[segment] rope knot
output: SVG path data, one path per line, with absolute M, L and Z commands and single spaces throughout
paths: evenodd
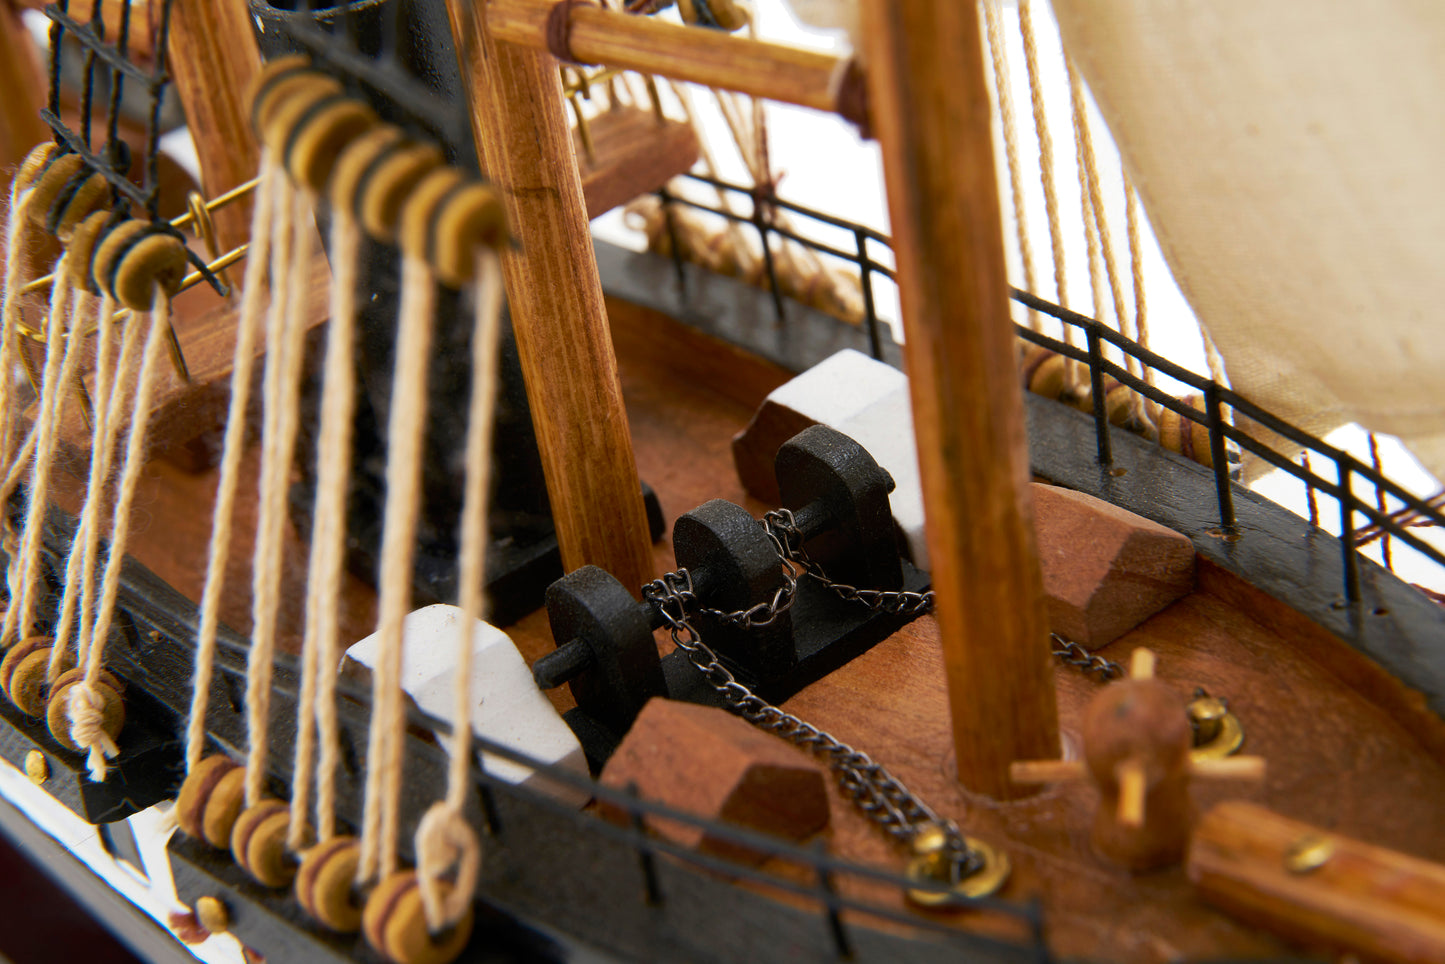
M 481 846 L 476 833 L 457 807 L 445 802 L 439 802 L 427 810 L 418 825 L 415 839 L 417 881 L 429 930 L 434 933 L 452 925 L 462 918 L 471 902 L 478 880 L 481 858 Z M 455 884 L 448 890 L 440 886 L 442 876 L 455 866 Z
M 71 721 L 71 737 L 76 744 L 89 752 L 87 764 L 93 781 L 104 782 L 107 770 L 107 759 L 118 755 L 118 746 L 105 727 L 105 710 L 109 698 L 95 682 L 86 680 L 68 689 L 68 714 Z
M 556 58 L 563 63 L 587 66 L 582 62 L 576 59 L 572 53 L 570 45 L 573 7 L 579 5 L 596 6 L 591 0 L 557 0 L 548 11 L 544 33 L 546 48 Z

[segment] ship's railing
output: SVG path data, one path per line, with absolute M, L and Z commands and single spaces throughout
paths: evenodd
M 1226 538 L 1238 535 L 1228 449 L 1232 444 L 1305 484 L 1313 513 L 1317 494 L 1333 498 L 1338 505 L 1339 542 L 1343 565 L 1343 599 L 1347 605 L 1360 601 L 1360 545 L 1377 538 L 1396 539 L 1445 572 L 1445 552 L 1419 535 L 1420 527 L 1445 527 L 1445 500 L 1418 496 L 1374 466 L 1273 414 L 1230 389 L 1145 348 L 1102 323 L 1015 288 L 1013 300 L 1060 323 L 1066 333 L 1083 337 L 1055 338 L 1016 324 L 1019 337 L 1086 365 L 1091 386 L 1098 461 L 1106 467 L 1114 462 L 1104 390 L 1109 379 L 1124 385 L 1152 403 L 1208 430 L 1220 535 Z M 774 256 L 775 244 L 792 242 L 855 266 L 858 272 L 872 355 L 881 359 L 883 334 L 876 288 L 877 277 L 896 283 L 895 272 L 870 251 L 870 246 L 882 247 L 891 258 L 891 238 L 872 228 L 794 203 L 750 187 L 690 172 L 685 179 L 751 202 L 749 213 L 677 191 L 660 191 L 665 215 L 671 205 L 684 205 L 753 227 L 762 246 L 764 275 L 780 322 L 787 314 Z M 1202 395 L 1204 411 L 1155 384 L 1161 375 Z M 1258 437 L 1269 432 L 1307 453 L 1301 462 L 1279 451 Z M 804 229 L 852 236 L 851 249 L 820 241 Z M 798 229 L 776 225 L 769 212 L 782 209 L 802 222 Z M 681 252 L 675 238 L 671 249 L 681 271 Z M 1265 432 L 1252 434 L 1241 426 L 1251 423 Z

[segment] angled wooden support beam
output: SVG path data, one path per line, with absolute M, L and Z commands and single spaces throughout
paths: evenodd
M 493 5 L 477 6 L 470 0 L 448 0 L 447 7 L 463 71 L 471 86 L 473 130 L 486 173 L 501 190 L 516 248 L 502 257 L 510 311 L 565 570 L 591 564 L 608 570 L 635 594 L 652 575 L 651 550 L 640 487 L 581 184 L 556 61 L 548 55 L 497 39 L 490 29 Z
M 831 112 L 841 110 L 839 97 L 848 61 L 832 55 L 736 36 L 713 30 L 693 28 L 587 4 L 563 7 L 554 0 L 491 0 L 485 4 L 487 23 L 494 39 L 542 51 L 550 51 L 549 36 L 564 38 L 573 61 L 630 69 Z M 566 30 L 548 22 L 553 16 L 566 17 Z
M 871 123 L 881 145 L 896 255 L 931 563 L 946 664 L 959 777 L 968 788 L 997 798 L 1026 792 L 1009 781 L 1010 762 L 1059 757 L 1057 716 L 1040 569 L 1034 539 L 1021 392 L 1016 373 L 990 118 L 976 5 L 955 0 L 868 0 L 864 4 L 864 34 Z
M 247 97 L 251 82 L 261 63 L 247 4 L 241 0 L 174 0 L 167 52 L 169 69 L 198 151 L 202 192 L 207 197 L 216 197 L 256 176 L 260 151 L 250 125 L 250 107 Z M 249 198 L 215 213 L 214 220 L 221 250 L 229 250 L 248 241 L 251 206 Z M 138 5 L 132 12 L 133 28 L 144 27 L 146 10 Z

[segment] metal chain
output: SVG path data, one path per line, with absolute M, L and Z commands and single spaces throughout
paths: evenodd
M 824 760 L 835 775 L 844 794 L 870 819 L 894 840 L 907 846 L 925 830 L 940 827 L 947 840 L 946 850 L 951 859 L 951 879 L 963 879 L 983 868 L 983 857 L 969 847 L 954 821 L 942 820 L 883 767 L 868 756 L 814 726 L 766 702 L 738 680 L 701 639 L 688 614 L 700 611 L 687 569 L 669 573 L 643 587 L 644 598 L 653 605 L 669 629 L 672 640 L 708 682 L 723 697 L 729 709 L 753 725 L 781 737 Z
M 935 599 L 935 592 L 891 591 L 860 588 L 830 579 L 820 565 L 811 559 L 802 548 L 802 534 L 795 524 L 793 513 L 787 509 L 779 508 L 766 513 L 762 523 L 782 558 L 820 582 L 846 601 L 856 601 L 875 611 L 907 616 L 921 615 L 932 610 Z
M 1052 654 L 1067 664 L 1081 670 L 1086 675 L 1095 674 L 1101 682 L 1108 682 L 1122 678 L 1126 675 L 1122 665 L 1090 652 L 1078 643 L 1067 639 L 1056 633 L 1050 634 L 1056 648 L 1052 649 Z

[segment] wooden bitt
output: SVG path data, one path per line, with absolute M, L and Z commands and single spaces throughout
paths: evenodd
M 361 927 L 363 905 L 358 902 L 354 881 L 360 853 L 358 840 L 350 836 L 335 836 L 312 847 L 303 853 L 295 882 L 295 891 L 298 902 L 309 915 L 327 928 L 340 933 L 353 933 Z
M 1191 841 L 1187 873 L 1205 899 L 1243 918 L 1298 940 L 1355 952 L 1372 959 L 1420 964 L 1445 960 L 1445 866 L 1318 829 L 1253 804 L 1230 800 L 1213 808 L 1200 821 Z
M 168 67 L 191 129 L 206 134 L 196 138 L 202 189 L 206 197 L 215 197 L 256 176 L 260 152 L 249 122 L 249 104 L 245 96 L 261 63 L 247 6 L 239 3 L 218 3 L 213 0 L 175 0 L 172 10 L 168 46 Z M 221 250 L 228 250 L 248 241 L 252 202 L 246 198 L 213 213 Z
M 460 954 L 470 937 L 473 921 L 473 912 L 470 905 L 461 921 L 441 934 L 433 935 L 428 930 L 415 871 L 405 870 L 390 874 L 380 882 L 368 897 L 363 914 L 362 928 L 367 941 L 378 954 L 394 964 L 448 964 Z M 444 894 L 451 888 L 444 881 L 441 885 Z
M 635 70 L 832 112 L 838 109 L 838 86 L 847 62 L 835 56 L 667 22 L 579 3 L 567 11 L 571 26 L 566 35 L 573 60 Z M 554 0 L 494 0 L 486 5 L 487 28 L 494 40 L 542 51 L 548 51 L 548 20 L 555 5 Z
M 222 848 L 229 847 L 232 830 L 244 803 L 244 769 L 225 755 L 213 755 L 203 759 L 190 772 L 183 783 L 177 800 L 175 812 L 179 826 L 188 835 L 196 839 L 203 839 L 214 847 Z
M 651 548 L 635 461 L 570 132 L 564 117 L 559 73 L 553 58 L 497 39 L 490 29 L 505 20 L 494 3 L 480 8 L 469 0 L 448 0 L 447 7 L 464 74 L 474 88 L 472 127 L 486 171 L 503 196 L 508 222 L 519 246 L 502 257 L 512 321 L 552 508 L 564 571 L 592 564 L 608 570 L 635 594 L 652 576 Z
M 1060 747 L 1040 569 L 1034 542 L 1021 392 L 1018 385 L 993 154 L 989 101 L 976 8 L 946 0 L 869 0 L 863 7 L 872 121 L 882 148 L 906 334 L 905 353 L 910 382 L 939 623 L 944 643 L 959 779 L 970 789 L 998 798 L 1026 792 L 1008 780 L 1012 760 L 1057 757 Z
M 670 178 L 690 170 L 699 157 L 698 137 L 691 124 L 661 119 L 650 111 L 632 107 L 618 107 L 587 120 L 592 146 L 590 156 L 583 148 L 580 132 L 574 131 L 576 153 L 581 162 L 581 178 L 589 219 L 593 219 L 635 198 L 663 187 Z

